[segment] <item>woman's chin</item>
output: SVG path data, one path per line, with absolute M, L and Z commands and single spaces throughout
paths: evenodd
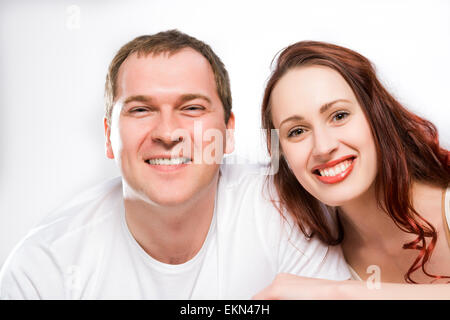
M 361 186 L 358 188 L 354 187 L 330 190 L 325 191 L 323 190 L 316 190 L 314 196 L 323 203 L 329 206 L 336 207 L 341 207 L 354 202 L 355 201 L 361 201 L 367 191 L 371 187 Z
M 329 195 L 329 196 L 322 194 L 318 195 L 316 195 L 316 198 L 320 200 L 320 201 L 328 206 L 335 207 L 342 206 L 356 198 L 356 195 L 343 194 L 341 195 L 337 194 Z

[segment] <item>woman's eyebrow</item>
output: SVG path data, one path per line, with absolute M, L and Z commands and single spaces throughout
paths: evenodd
M 281 128 L 282 125 L 287 122 L 292 121 L 299 121 L 304 120 L 304 117 L 298 115 L 295 115 L 291 116 L 285 119 L 281 122 L 280 123 L 279 127 Z
M 352 102 L 346 99 L 338 99 L 324 104 L 320 107 L 319 112 L 321 114 L 325 113 L 326 111 L 336 103 L 339 102 L 348 102 L 348 103 Z M 281 121 L 279 126 L 281 129 L 282 124 L 283 124 L 290 121 L 299 121 L 304 120 L 304 117 L 303 117 L 299 115 L 293 115 Z
M 345 99 L 339 99 L 323 104 L 320 108 L 319 113 L 322 114 L 326 112 L 332 105 L 338 102 L 349 102 L 350 104 L 350 101 Z

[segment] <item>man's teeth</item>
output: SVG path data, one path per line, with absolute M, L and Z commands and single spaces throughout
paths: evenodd
M 326 169 L 320 169 L 319 171 L 321 176 L 335 176 L 345 171 L 351 165 L 352 161 L 353 160 L 346 160 L 338 164 L 333 167 Z
M 183 164 L 191 162 L 191 159 L 187 158 L 170 158 L 172 159 L 164 158 L 157 158 L 155 159 L 150 159 L 146 161 L 148 163 L 152 165 L 176 165 Z

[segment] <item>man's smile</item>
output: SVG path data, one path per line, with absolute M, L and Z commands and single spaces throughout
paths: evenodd
M 177 165 L 191 163 L 192 161 L 190 158 L 182 157 L 169 158 L 163 157 L 159 157 L 157 158 L 153 158 L 145 160 L 145 162 L 151 165 Z

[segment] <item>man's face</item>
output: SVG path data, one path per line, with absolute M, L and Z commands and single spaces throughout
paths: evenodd
M 141 199 L 154 205 L 165 206 L 175 206 L 200 197 L 211 189 L 217 180 L 219 166 L 224 152 L 229 153 L 233 150 L 232 136 L 226 134 L 226 129 L 234 129 L 234 116 L 225 124 L 223 107 L 217 92 L 213 71 L 208 61 L 199 53 L 187 47 L 170 56 L 166 54 L 139 56 L 135 54 L 130 55 L 120 67 L 117 79 L 117 93 L 110 124 L 105 121 L 107 156 L 116 161 L 121 171 L 124 182 L 125 197 Z

